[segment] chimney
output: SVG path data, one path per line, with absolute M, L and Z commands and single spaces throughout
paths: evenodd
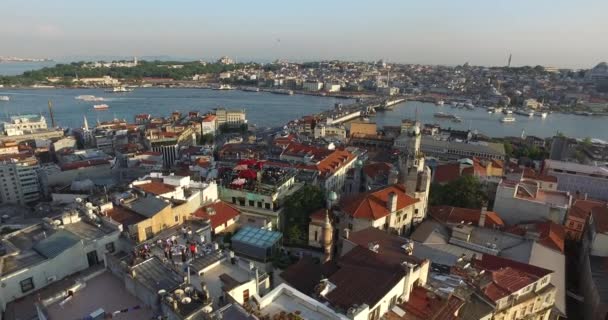
M 392 192 L 388 194 L 387 204 L 387 208 L 391 213 L 397 211 L 397 197 L 396 193 Z
M 485 227 L 485 222 L 487 214 L 487 207 L 485 206 L 484 205 L 481 209 L 480 217 L 479 219 L 478 226 L 481 227 Z
M 350 229 L 349 228 L 345 228 L 344 231 L 343 235 L 344 239 L 349 239 L 350 231 Z

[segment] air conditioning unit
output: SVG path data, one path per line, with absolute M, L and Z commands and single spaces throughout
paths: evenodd
M 51 276 L 47 277 L 47 283 L 49 283 L 53 282 L 57 280 L 57 277 L 55 276 Z

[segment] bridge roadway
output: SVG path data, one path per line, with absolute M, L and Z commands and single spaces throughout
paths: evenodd
M 404 96 L 395 96 L 393 97 L 378 97 L 361 101 L 346 105 L 337 104 L 334 109 L 323 112 L 319 114 L 320 118 L 324 120 L 328 125 L 339 124 L 357 117 L 376 112 L 376 110 L 387 110 L 392 106 L 407 100 Z

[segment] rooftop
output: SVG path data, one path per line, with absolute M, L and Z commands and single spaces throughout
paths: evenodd
M 246 226 L 241 229 L 232 237 L 232 242 L 237 241 L 249 245 L 261 248 L 268 248 L 273 246 L 283 236 L 280 232 Z
M 171 268 L 167 267 L 158 257 L 154 256 L 146 260 L 131 267 L 132 272 L 134 272 L 136 280 L 153 291 L 157 292 L 162 289 L 169 292 L 174 290 L 184 283 L 184 277 Z
M 228 222 L 229 220 L 234 219 L 240 215 L 240 211 L 238 209 L 223 201 L 220 200 L 213 203 L 204 206 L 195 211 L 193 215 L 202 219 L 209 219 L 213 228 L 216 228 Z
M 391 213 L 387 207 L 388 195 L 393 192 L 397 197 L 397 211 L 416 203 L 420 200 L 411 197 L 406 194 L 405 187 L 399 184 L 391 185 L 378 190 L 355 195 L 350 197 L 343 198 L 341 202 L 341 210 L 353 217 L 371 220 L 376 220 L 386 216 Z
M 125 202 L 123 205 L 129 209 L 147 218 L 151 218 L 152 217 L 170 205 L 170 204 L 161 199 L 155 197 L 149 196 L 145 196 L 143 197 L 139 197 L 134 200 L 129 202 Z
M 430 216 L 441 222 L 453 224 L 459 224 L 461 223 L 478 225 L 482 211 L 481 209 L 474 209 L 462 208 L 442 205 L 440 206 L 434 206 L 429 208 L 429 212 Z M 487 227 L 500 227 L 504 226 L 504 222 L 496 212 L 491 211 L 487 211 L 484 226 Z

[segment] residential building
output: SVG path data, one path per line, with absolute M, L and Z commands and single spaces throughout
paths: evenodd
M 339 92 L 341 88 L 341 85 L 336 83 L 325 82 L 323 85 L 323 87 L 324 91 L 329 92 Z
M 458 296 L 451 294 L 444 298 L 439 290 L 435 291 L 423 286 L 417 286 L 411 291 L 408 302 L 403 302 L 393 307 L 386 316 L 386 320 L 423 320 L 432 319 L 453 320 L 462 319 L 460 316 L 460 310 L 466 302 Z
M 40 168 L 38 160 L 34 156 L 27 154 L 17 154 L 13 155 L 6 155 L 0 156 L 0 203 L 12 203 L 25 204 L 34 202 L 41 198 L 41 188 L 38 175 L 38 171 Z
M 505 225 L 501 217 L 495 211 L 487 211 L 486 207 L 479 209 L 474 209 L 454 207 L 445 205 L 438 206 L 429 207 L 428 214 L 434 219 L 444 224 L 449 225 L 465 224 L 468 225 L 476 225 L 480 227 L 493 228 L 503 228 Z
M 420 200 L 412 197 L 406 193 L 405 185 L 395 184 L 377 190 L 359 194 L 341 199 L 339 207 L 334 213 L 339 219 L 339 227 L 340 233 L 354 232 L 371 227 L 393 232 L 397 234 L 407 234 L 410 230 L 413 224 L 414 216 L 420 215 L 423 208 Z
M 235 207 L 221 200 L 217 200 L 198 209 L 193 213 L 194 219 L 201 219 L 204 221 L 208 221 L 212 228 L 213 234 L 219 234 L 226 231 L 234 230 L 240 215 L 240 211 Z
M 304 258 L 288 268 L 280 275 L 287 283 L 303 293 L 317 298 L 350 319 L 380 319 L 400 301 L 408 301 L 411 293 L 415 287 L 425 285 L 429 271 L 430 261 L 419 259 L 411 255 L 411 241 L 374 228 L 370 228 L 349 234 L 347 239 L 343 239 L 343 245 L 338 258 L 324 263 L 315 263 L 311 258 Z
M 0 309 L 4 311 L 7 303 L 43 288 L 72 274 L 102 263 L 106 254 L 114 252 L 117 248 L 121 230 L 120 226 L 103 219 L 99 219 L 88 214 L 81 216 L 78 209 L 67 212 L 60 216 L 32 226 L 7 234 L 1 238 L 0 245 L 0 281 L 3 285 L 0 291 Z
M 216 135 L 217 124 L 216 119 L 217 117 L 214 115 L 208 115 L 202 119 L 201 128 L 201 134 L 204 135 Z
M 495 199 L 494 210 L 499 213 L 507 224 L 514 224 L 529 221 L 544 221 L 549 220 L 559 224 L 563 224 L 572 201 L 572 197 L 568 192 L 560 191 L 546 190 L 542 189 L 540 183 L 532 180 L 523 179 L 519 181 L 503 180 L 498 186 Z
M 215 111 L 216 120 L 215 118 L 217 128 L 221 128 L 225 125 L 231 128 L 237 128 L 242 125 L 247 123 L 246 116 L 246 110 L 230 110 L 223 108 L 218 108 Z
M 383 187 L 387 186 L 392 178 L 398 174 L 397 170 L 392 164 L 385 162 L 379 162 L 363 165 L 362 170 L 362 182 L 364 190 L 372 190 Z
M 316 139 L 328 137 L 328 138 L 332 137 L 340 139 L 346 139 L 346 130 L 343 126 L 319 124 L 314 127 L 313 132 L 313 137 Z
M 553 176 L 557 178 L 558 190 L 567 191 L 573 194 L 587 194 L 589 198 L 601 200 L 608 200 L 608 169 L 600 166 L 584 165 L 575 163 L 552 160 L 545 160 L 543 165 L 542 172 L 547 175 Z
M 460 223 L 456 224 L 426 220 L 417 227 L 411 238 L 415 243 L 413 254 L 417 257 L 432 260 L 435 265 L 442 265 L 449 269 L 455 266 L 464 260 L 472 259 L 480 255 L 500 257 L 504 260 L 509 259 L 516 263 L 524 264 L 530 267 L 536 267 L 545 269 L 552 273 L 549 280 L 555 290 L 551 298 L 555 301 L 553 315 L 562 317 L 566 315 L 566 259 L 564 253 L 564 242 L 565 234 L 563 226 L 550 222 L 533 222 L 507 227 L 504 231 L 488 226 L 489 220 L 487 213 L 484 227 L 478 227 L 479 223 L 464 219 L 465 224 Z
M 251 162 L 243 162 L 232 170 L 224 172 L 220 177 L 219 195 L 222 200 L 236 207 L 242 213 L 241 223 L 259 227 L 266 226 L 270 223 L 275 228 L 282 229 L 284 202 L 285 198 L 302 187 L 303 183 L 296 183 L 295 178 L 297 171 L 290 168 L 282 168 L 277 166 L 265 165 L 261 167 L 252 159 Z
M 581 241 L 587 228 L 588 222 L 592 214 L 593 208 L 600 208 L 606 206 L 606 202 L 602 201 L 581 199 L 575 199 L 567 215 L 564 225 L 566 236 L 569 239 L 577 242 Z

